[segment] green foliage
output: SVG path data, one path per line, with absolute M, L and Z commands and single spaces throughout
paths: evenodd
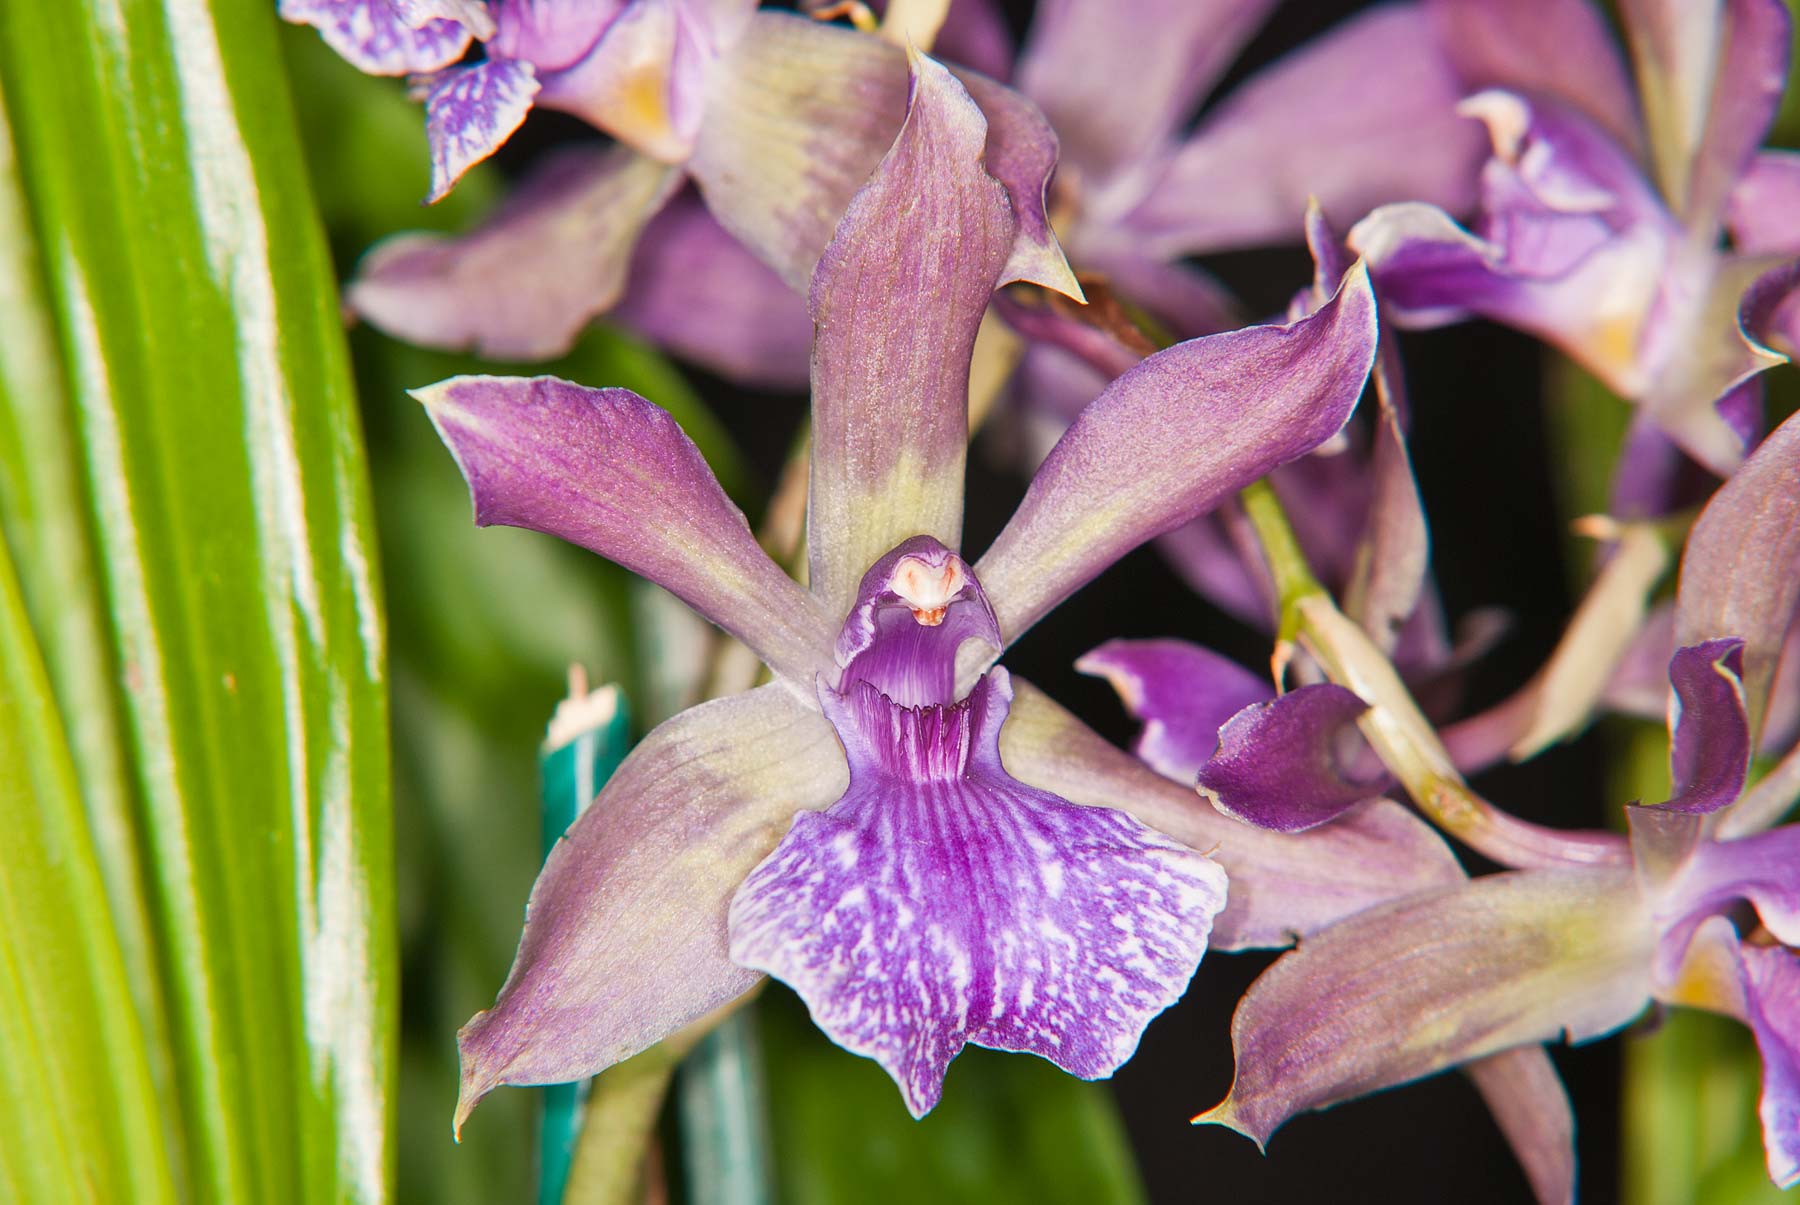
M 778 1200 L 791 1205 L 883 1205 L 926 1201 L 970 1205 L 1132 1205 L 1144 1199 L 1122 1125 L 1105 1084 L 1080 1082 L 1038 1058 L 967 1048 L 951 1067 L 940 1106 L 920 1122 L 910 1118 L 891 1079 L 874 1063 L 836 1048 L 813 1027 L 793 995 L 777 989 L 766 993 L 761 1011 L 774 1136 Z
M 390 1190 L 396 976 L 383 632 L 362 448 L 333 284 L 281 73 L 271 7 L 186 0 L 69 1 L 0 7 L 0 78 L 16 165 L 0 197 L 0 281 L 9 327 L 0 348 L 0 503 L 21 586 L 8 631 L 9 700 L 27 711 L 35 642 L 54 707 L 32 721 L 34 814 L 13 821 L 67 856 L 52 867 L 69 895 L 58 916 L 37 903 L 0 934 L 10 965 L 38 966 L 71 924 L 84 934 L 59 952 L 88 964 L 5 1035 L 5 1060 L 88 1072 L 63 1125 L 112 1134 L 113 1108 L 130 1109 L 128 1135 L 109 1139 L 129 1192 L 26 1145 L 41 1176 L 28 1198 L 160 1199 L 171 1180 L 188 1200 L 379 1200 Z M 9 857 L 0 872 L 7 893 L 29 892 L 30 862 Z M 78 783 L 85 816 L 71 817 L 54 783 Z

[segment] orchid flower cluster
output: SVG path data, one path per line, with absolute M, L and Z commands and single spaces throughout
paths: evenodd
M 811 387 L 803 559 L 766 550 L 671 416 L 635 393 L 544 378 L 460 377 L 414 391 L 470 485 L 477 519 L 561 536 L 666 588 L 760 659 L 763 684 L 697 705 L 652 730 L 550 856 L 534 889 L 517 958 L 494 1006 L 464 1027 L 458 1126 L 493 1088 L 583 1079 L 720 1012 L 772 975 L 796 991 L 834 1042 L 881 1063 L 915 1117 L 932 1108 L 964 1044 L 1036 1054 L 1085 1079 L 1111 1075 L 1214 949 L 1287 948 L 1236 1010 L 1232 1093 L 1202 1117 L 1264 1142 L 1289 1116 L 1458 1066 L 1468 1069 L 1545 1201 L 1573 1197 L 1572 1119 L 1542 1043 L 1614 1033 L 1655 1002 L 1724 1012 L 1750 1026 L 1763 1060 L 1762 1124 L 1771 1179 L 1800 1183 L 1800 829 L 1777 826 L 1800 792 L 1800 417 L 1767 430 L 1760 374 L 1800 348 L 1800 154 L 1762 149 L 1787 77 L 1790 19 L 1782 0 L 1624 0 L 1625 54 L 1588 0 L 1423 0 L 1376 5 L 1198 109 L 1273 2 L 1044 0 L 1021 48 L 985 0 L 764 12 L 747 0 L 281 0 L 361 70 L 410 76 L 424 101 L 434 200 L 543 106 L 581 117 L 611 140 L 552 155 L 482 227 L 456 237 L 400 233 L 370 251 L 346 290 L 353 311 L 400 338 L 519 360 L 554 356 L 600 315 L 740 383 Z M 1491 627 L 1450 639 L 1431 576 L 1396 332 L 1480 316 L 1554 343 L 1637 409 L 1618 458 L 1602 567 L 1551 660 L 1514 699 L 1452 722 L 1442 685 L 1492 643 Z M 1198 592 L 1274 636 L 1272 678 L 1182 641 L 1095 640 L 1079 667 L 1112 681 L 1144 731 L 1129 755 L 999 664 L 1006 649 L 1062 600 L 1152 539 Z M 1668 715 L 1672 798 L 1627 807 L 1624 833 L 1558 831 L 1523 822 L 1472 791 L 1465 775 L 1572 735 L 1603 708 Z M 997 320 L 1011 333 L 1009 400 L 1041 433 L 1023 503 L 979 557 L 961 547 L 973 373 Z M 1278 321 L 1260 325 L 1191 256 L 1304 241 L 1316 270 Z M 1505 868 L 1470 878 L 1445 836 Z M 1651 596 L 1685 531 L 1674 601 Z

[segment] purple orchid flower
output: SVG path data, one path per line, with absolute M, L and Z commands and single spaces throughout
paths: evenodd
M 464 237 L 403 233 L 372 248 L 345 292 L 349 307 L 381 329 L 410 341 L 509 359 L 543 359 L 564 353 L 594 316 L 614 309 L 630 327 L 715 369 L 759 385 L 805 382 L 810 326 L 803 298 L 812 272 L 849 200 L 890 146 L 906 109 L 907 69 L 904 49 L 888 40 L 785 13 L 755 11 L 755 0 L 496 0 L 481 61 L 433 75 L 427 105 L 433 165 L 432 200 L 443 195 L 463 171 L 501 146 L 534 105 L 570 112 L 617 138 L 616 147 L 567 149 L 541 166 L 487 223 Z M 987 117 L 993 172 L 1007 185 L 1016 210 L 1014 276 L 1080 297 L 1044 212 L 1044 190 L 1056 161 L 1056 140 L 1034 105 L 982 76 L 961 76 Z M 384 0 L 312 0 L 283 14 L 332 30 L 382 10 Z M 373 44 L 347 56 L 366 69 L 381 59 Z M 406 25 L 392 14 L 380 33 Z
M 1429 203 L 1398 204 L 1378 209 L 1350 230 L 1351 248 L 1369 259 L 1388 313 L 1405 326 L 1430 327 L 1479 315 L 1529 331 L 1559 346 L 1622 396 L 1636 402 L 1646 425 L 1620 475 L 1627 493 L 1642 493 L 1641 474 L 1666 460 L 1670 441 L 1719 476 L 1732 472 L 1753 444 L 1761 422 L 1758 374 L 1795 348 L 1793 293 L 1800 276 L 1788 263 L 1800 250 L 1800 167 L 1792 154 L 1758 152 L 1779 102 L 1788 65 L 1790 17 L 1782 0 L 1734 0 L 1704 7 L 1642 0 L 1623 6 L 1646 121 L 1639 122 L 1616 47 L 1591 39 L 1578 59 L 1558 59 L 1594 93 L 1585 107 L 1508 80 L 1463 102 L 1463 112 L 1486 125 L 1494 152 L 1482 172 L 1480 213 L 1468 229 Z M 1493 6 L 1556 29 L 1590 9 L 1584 0 L 1534 0 L 1524 5 Z M 1483 56 L 1496 19 L 1455 24 L 1447 45 L 1460 59 Z
M 936 1101 L 945 1066 L 965 1042 L 1039 1053 L 1079 1075 L 1104 1075 L 1129 1055 L 1146 1020 L 1180 995 L 1205 946 L 1281 945 L 1396 893 L 1441 881 L 1454 859 L 1431 831 L 1393 804 L 1293 840 L 1228 823 L 993 665 L 1003 647 L 1122 554 L 1336 432 L 1353 406 L 1375 351 L 1374 299 L 1359 268 L 1312 318 L 1176 345 L 1123 376 L 1071 429 L 992 548 L 973 563 L 959 555 L 970 349 L 991 291 L 1011 276 L 1017 212 L 983 162 L 993 151 L 980 109 L 942 67 L 920 58 L 907 121 L 821 259 L 809 300 L 816 326 L 807 587 L 797 585 L 764 553 L 691 444 L 664 412 L 633 394 L 543 379 L 457 378 L 418 393 L 470 484 L 478 522 L 529 527 L 574 541 L 661 584 L 755 651 L 775 677 L 769 685 L 686 710 L 648 735 L 551 855 L 533 891 L 519 954 L 495 1005 L 465 1026 L 459 1123 L 494 1086 L 566 1081 L 596 1073 L 744 994 L 766 970 L 789 981 L 833 1039 L 884 1064 L 915 1114 Z
M 1663 803 L 1629 808 L 1631 861 L 1503 872 L 1373 909 L 1316 934 L 1257 981 L 1240 1004 L 1232 1026 L 1238 1073 L 1227 1101 L 1195 1120 L 1229 1125 L 1262 1144 L 1288 1117 L 1558 1035 L 1585 1041 L 1625 1026 L 1652 1001 L 1704 1008 L 1744 1020 L 1755 1036 L 1765 1066 L 1761 1110 L 1770 1177 L 1784 1187 L 1800 1182 L 1800 828 L 1768 829 L 1800 797 L 1800 754 L 1792 753 L 1755 789 L 1743 790 L 1781 644 L 1800 598 L 1800 490 L 1800 419 L 1790 419 L 1768 438 L 1714 498 L 1693 529 L 1684 556 L 1675 614 L 1679 648 L 1669 663 L 1672 798 Z

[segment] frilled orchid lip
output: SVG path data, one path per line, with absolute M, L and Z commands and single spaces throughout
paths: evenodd
M 845 749 L 852 777 L 843 797 L 825 812 L 801 814 L 775 851 L 744 880 L 729 909 L 732 959 L 780 978 L 804 997 L 817 1024 L 839 1045 L 877 1060 L 893 1077 L 914 1117 L 936 1105 L 948 1065 L 965 1044 L 1034 1053 L 1083 1078 L 1104 1078 L 1129 1058 L 1149 1020 L 1180 997 L 1204 953 L 1214 917 L 1225 904 L 1225 875 L 1216 863 L 1120 811 L 1080 806 L 1019 782 L 1002 765 L 997 741 L 1014 695 L 1006 672 L 996 668 L 959 703 L 906 708 L 861 679 L 819 695 Z

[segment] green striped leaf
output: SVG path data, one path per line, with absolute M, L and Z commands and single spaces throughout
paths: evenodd
M 33 362 L 0 343 L 7 541 L 18 549 L 26 599 L 46 597 L 56 530 L 86 532 L 64 588 L 99 639 L 89 666 L 51 608 L 32 613 L 85 787 L 91 761 L 116 806 L 117 833 L 92 825 L 95 847 L 142 845 L 144 885 L 107 873 L 113 923 L 126 938 L 140 921 L 154 949 L 143 1049 L 167 1051 L 170 1110 L 159 1115 L 185 1167 L 186 1195 L 201 1201 L 377 1200 L 389 1193 L 396 986 L 383 637 L 363 457 L 333 281 L 307 184 L 275 39 L 273 6 L 182 0 L 64 0 L 0 6 L 0 72 L 29 236 L 11 226 L 6 245 L 33 247 L 56 357 Z M 34 482 L 20 470 L 42 456 L 61 476 Z M 89 816 L 103 816 L 102 793 L 85 791 Z M 89 709 L 121 719 L 108 729 L 91 720 Z M 29 277 L 20 254 L 0 266 Z

